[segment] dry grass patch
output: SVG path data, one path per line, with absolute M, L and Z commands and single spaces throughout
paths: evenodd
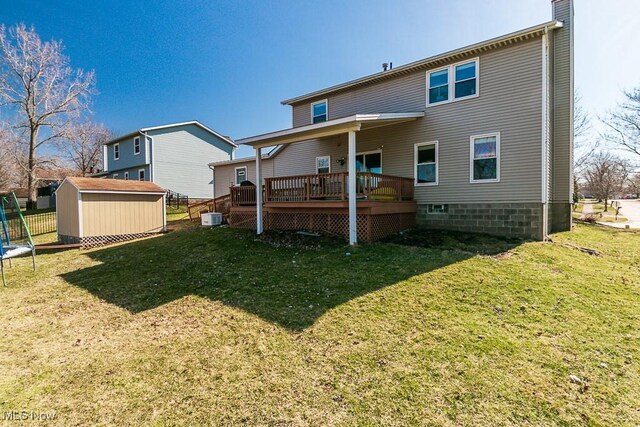
M 554 235 L 554 243 L 520 242 L 447 233 L 413 234 L 393 243 L 370 244 L 349 251 L 339 240 L 269 234 L 261 240 L 245 230 L 186 228 L 164 236 L 90 251 L 76 250 L 38 255 L 39 271 L 30 273 L 26 260 L 18 260 L 9 276 L 11 285 L 0 292 L 0 321 L 7 332 L 0 339 L 0 410 L 56 410 L 58 425 L 201 425 L 205 424 L 296 425 L 394 425 L 405 424 L 458 425 L 633 425 L 640 417 L 640 376 L 637 364 L 640 354 L 640 234 L 580 225 L 575 232 Z M 595 248 L 601 256 L 593 257 L 570 246 Z M 570 374 L 584 382 L 571 382 Z

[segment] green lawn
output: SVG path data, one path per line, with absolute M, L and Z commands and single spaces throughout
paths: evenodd
M 639 425 L 640 405 L 640 233 L 579 224 L 576 231 L 553 235 L 553 243 L 521 242 L 449 233 L 413 233 L 353 249 L 331 239 L 272 234 L 258 240 L 251 231 L 186 227 L 163 236 L 101 249 L 38 254 L 38 272 L 30 272 L 28 259 L 16 260 L 8 275 L 9 286 L 0 291 L 0 411 L 21 410 L 57 411 L 57 425 L 409 425 Z M 597 250 L 597 257 L 581 251 L 582 246 Z

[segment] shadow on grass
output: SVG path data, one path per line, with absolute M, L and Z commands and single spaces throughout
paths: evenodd
M 188 295 L 198 295 L 244 310 L 292 330 L 302 330 L 312 325 L 323 313 L 345 302 L 419 274 L 425 273 L 471 257 L 477 253 L 495 254 L 514 247 L 518 243 L 480 236 L 473 237 L 475 243 L 464 243 L 467 235 L 446 233 L 446 240 L 441 231 L 421 235 L 423 240 L 431 236 L 443 245 L 423 248 L 384 243 L 370 244 L 351 249 L 342 241 L 284 233 L 267 233 L 258 239 L 252 231 L 218 228 L 178 231 L 164 236 L 88 252 L 88 256 L 101 264 L 61 275 L 67 282 L 87 290 L 101 299 L 136 313 L 154 308 Z

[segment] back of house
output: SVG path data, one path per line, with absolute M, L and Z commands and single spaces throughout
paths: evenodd
M 356 123 L 364 118 L 403 117 L 423 112 L 423 117 L 401 123 L 357 128 L 356 170 L 413 178 L 418 224 L 433 227 L 541 239 L 549 232 L 569 230 L 571 226 L 573 127 L 573 5 L 571 0 L 553 0 L 553 21 L 365 77 L 283 101 L 292 108 L 293 128 L 237 141 L 262 148 L 266 143 L 283 144 L 274 154 L 262 157 L 262 177 L 347 172 L 348 134 L 338 129 L 350 120 Z M 256 180 L 255 160 L 214 163 L 216 195 L 225 194 L 229 185 L 239 185 L 241 179 Z

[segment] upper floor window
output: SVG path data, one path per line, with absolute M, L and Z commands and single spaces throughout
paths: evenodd
M 437 185 L 438 181 L 438 141 L 433 142 L 415 144 L 414 148 L 415 168 L 415 185 Z
M 115 143 L 117 144 L 114 144 L 114 160 L 119 160 L 120 156 L 119 143 Z
M 247 180 L 247 168 L 248 167 L 245 166 L 241 167 L 236 167 L 235 170 L 235 185 L 240 185 L 242 182 Z
M 319 156 L 321 157 L 316 157 L 316 172 L 319 174 L 326 173 L 330 173 L 330 166 L 331 162 L 330 160 L 330 156 Z
M 328 115 L 327 100 L 323 100 L 311 104 L 312 123 L 318 123 L 327 121 Z
M 134 140 L 134 154 L 136 155 L 140 154 L 141 150 L 140 149 L 140 137 L 135 137 Z
M 453 101 L 467 98 L 477 96 L 478 92 L 478 58 L 473 60 L 455 64 L 436 70 L 427 72 L 427 83 L 428 87 L 427 102 L 428 105 Z
M 471 176 L 470 182 L 498 182 L 500 179 L 500 165 L 499 161 L 500 153 L 500 133 L 494 133 L 482 135 L 472 136 L 471 140 L 470 154 L 471 160 L 470 170 Z
M 432 104 L 447 101 L 449 100 L 449 69 L 448 68 L 435 71 L 429 73 L 429 91 L 428 89 L 429 104 Z

